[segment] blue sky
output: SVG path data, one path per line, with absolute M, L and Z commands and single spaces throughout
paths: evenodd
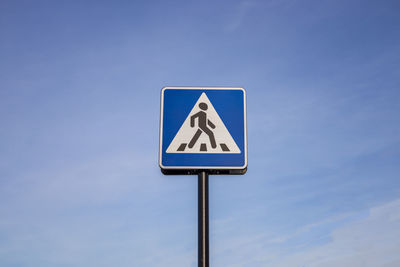
M 400 22 L 398 1 L 270 1 L 0 1 L 0 266 L 197 266 L 197 178 L 193 176 L 162 176 L 158 166 L 158 144 L 160 91 L 163 86 L 238 86 L 247 89 L 249 162 L 248 173 L 243 176 L 210 176 L 210 245 L 212 266 L 399 266 L 400 227 Z

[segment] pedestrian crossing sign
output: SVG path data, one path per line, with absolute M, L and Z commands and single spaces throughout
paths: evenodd
M 159 164 L 163 173 L 168 174 L 188 174 L 206 170 L 210 173 L 217 174 L 244 174 L 247 169 L 247 147 L 246 124 L 246 96 L 244 88 L 212 87 L 164 87 L 161 92 L 160 146 L 159 157 Z

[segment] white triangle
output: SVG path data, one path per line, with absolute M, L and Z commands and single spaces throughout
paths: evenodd
M 237 153 L 242 153 L 235 142 L 208 98 L 204 92 L 203 92 L 180 128 L 178 132 L 165 152 L 168 153 Z M 208 134 L 199 128 L 199 117 L 195 116 L 194 123 L 194 127 L 191 127 L 191 117 L 199 112 L 204 114 L 206 112 L 206 120 L 211 122 L 211 125 L 207 123 L 207 128 L 212 131 L 213 135 L 214 135 L 216 147 L 213 149 L 210 138 Z M 190 142 L 198 130 L 202 133 L 191 149 L 189 146 Z M 200 109 L 199 104 L 204 102 L 207 106 L 206 110 Z M 212 123 L 216 127 L 212 129 Z

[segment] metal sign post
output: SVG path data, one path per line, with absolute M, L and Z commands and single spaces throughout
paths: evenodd
M 198 173 L 198 267 L 209 267 L 209 201 L 208 186 L 209 182 L 208 177 L 209 179 L 207 171 L 203 171 Z
M 170 175 L 198 175 L 198 267 L 209 267 L 209 174 L 219 175 L 244 174 L 247 170 L 246 92 L 243 88 L 233 87 L 164 87 L 161 92 L 160 132 L 159 165 L 163 174 Z

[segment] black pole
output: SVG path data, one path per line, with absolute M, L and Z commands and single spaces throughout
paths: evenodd
M 209 215 L 208 194 L 208 173 L 205 171 L 203 171 L 198 173 L 198 267 L 209 267 Z

